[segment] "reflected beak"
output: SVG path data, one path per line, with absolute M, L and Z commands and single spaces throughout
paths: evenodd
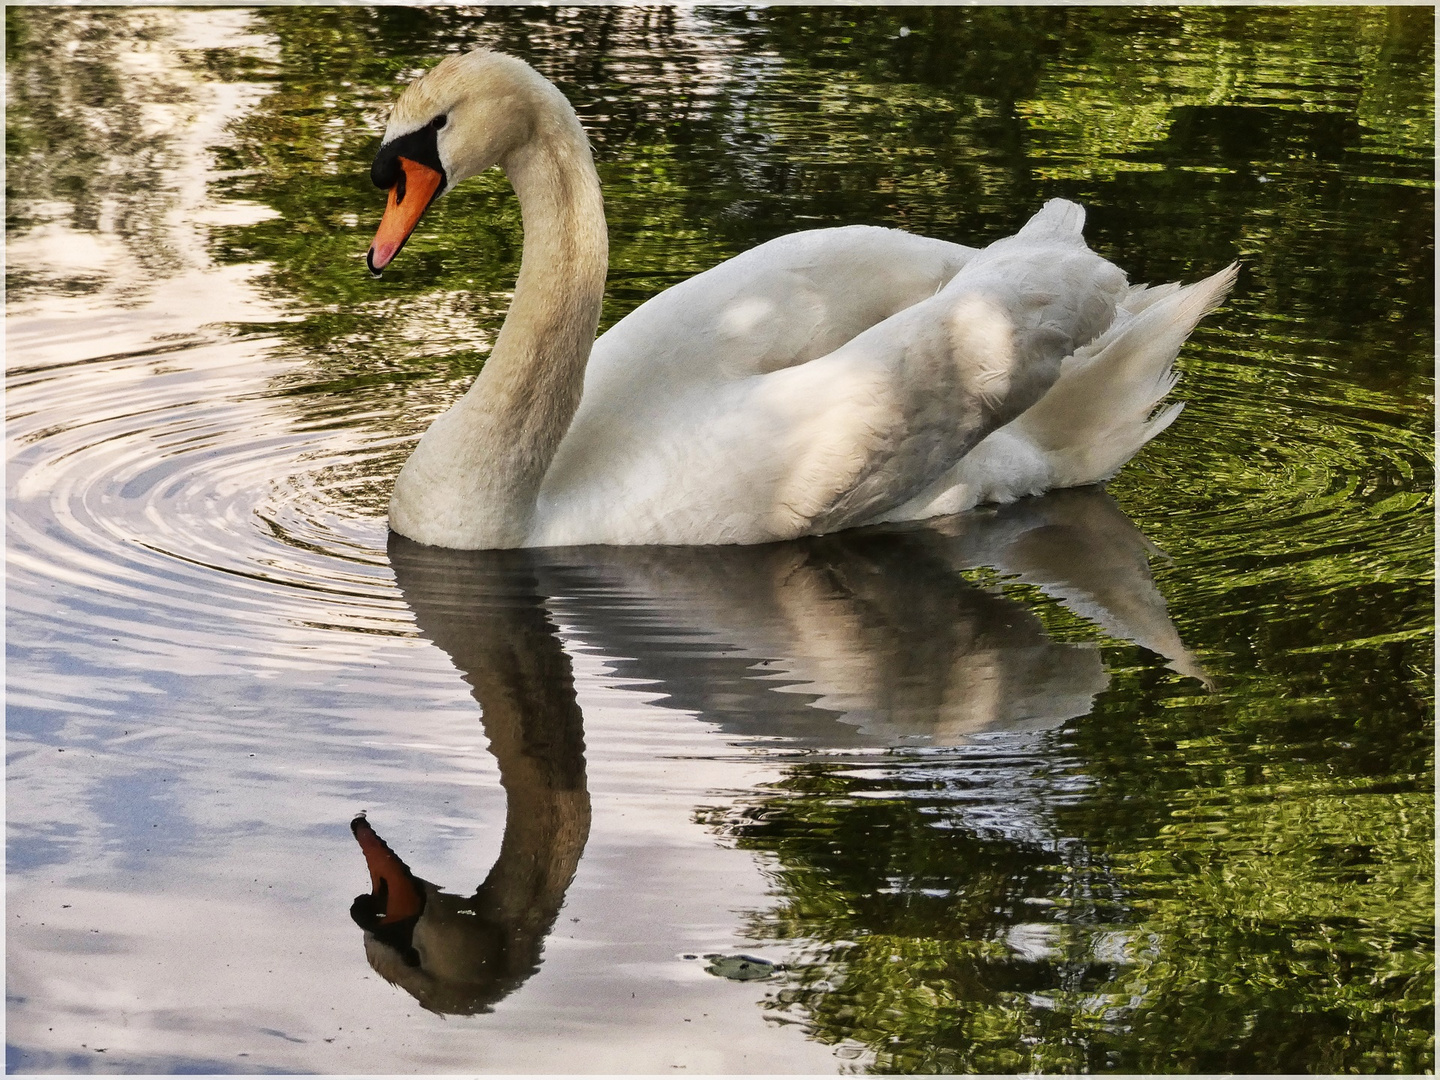
M 367 254 L 367 264 L 372 275 L 378 277 L 383 269 L 394 259 L 418 223 L 421 217 L 443 186 L 445 177 L 441 172 L 400 156 L 401 178 L 390 190 L 386 207 L 374 240 Z
M 425 906 L 423 888 L 409 869 L 373 830 L 364 817 L 357 817 L 350 825 L 365 857 L 372 881 L 372 892 L 369 897 L 357 898 L 356 907 L 363 907 L 366 920 L 360 924 L 367 929 L 398 922 L 419 915 Z M 352 917 L 357 913 L 352 906 Z

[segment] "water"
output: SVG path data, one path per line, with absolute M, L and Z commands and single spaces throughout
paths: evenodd
M 8 10 L 8 1058 L 15 1071 L 1420 1071 L 1433 1069 L 1432 616 L 1433 31 L 1424 9 L 311 9 L 161 10 Z M 438 53 L 474 42 L 524 54 L 567 91 L 595 141 L 613 238 L 607 324 L 662 287 L 792 228 L 869 221 L 974 244 L 1005 235 L 1054 194 L 1086 203 L 1090 243 L 1141 280 L 1191 279 L 1240 257 L 1240 286 L 1182 353 L 1184 416 L 1110 485 L 936 523 L 745 550 L 440 554 L 386 538 L 388 483 L 420 431 L 466 388 L 498 330 L 519 259 L 519 215 L 502 177 L 479 178 L 438 204 L 383 282 L 366 278 L 361 260 L 381 205 L 366 172 L 393 91 Z M 416 935 L 448 963 L 398 989 L 373 970 L 348 907 L 372 883 L 347 823 L 359 811 L 417 875 L 440 886 Z M 709 953 L 783 964 L 765 980 L 726 979 Z

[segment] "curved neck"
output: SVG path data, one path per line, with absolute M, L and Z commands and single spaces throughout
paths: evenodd
M 397 483 L 392 509 L 392 528 L 422 542 L 455 547 L 484 548 L 520 546 L 528 533 L 541 483 L 579 405 L 586 365 L 598 325 L 608 258 L 608 243 L 601 192 L 586 137 L 567 103 L 563 108 L 537 118 L 535 136 L 500 160 L 521 203 L 524 233 L 521 268 L 510 309 L 488 360 L 467 395 L 427 432 Z

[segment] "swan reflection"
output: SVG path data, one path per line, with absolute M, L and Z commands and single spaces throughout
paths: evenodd
M 489 874 L 470 897 L 448 893 L 414 875 L 362 817 L 351 824 L 371 872 L 372 894 L 358 896 L 350 913 L 365 932 L 366 957 L 377 973 L 408 991 L 423 1007 L 439 1013 L 470 1014 L 487 1010 L 538 970 L 544 938 L 555 921 L 590 831 L 590 802 L 586 783 L 582 718 L 576 699 L 570 660 L 547 613 L 526 555 L 513 552 L 464 553 L 439 551 L 397 540 L 390 551 L 397 578 L 423 634 L 447 652 L 472 688 L 506 796 L 506 819 L 500 853 Z
M 954 745 L 986 731 L 1041 731 L 1086 713 L 1108 681 L 1097 644 L 1055 642 L 1032 612 L 1000 591 L 971 584 L 961 572 L 982 565 L 1032 584 L 1108 631 L 1166 656 L 1175 670 L 1204 680 L 1203 671 L 1183 646 L 1150 575 L 1146 558 L 1156 550 L 1101 490 L 1082 488 L 922 525 L 860 530 L 758 547 L 644 548 L 620 547 L 468 552 L 426 547 L 392 535 L 389 552 L 398 583 L 423 635 L 445 650 L 472 688 L 506 794 L 507 816 L 500 858 L 472 897 L 444 893 L 414 875 L 362 818 L 354 824 L 374 885 L 353 907 L 372 967 L 435 1012 L 470 1013 L 485 1010 L 538 970 L 542 948 L 582 854 L 590 826 L 582 725 L 567 644 L 603 654 L 618 678 L 652 684 L 675 710 L 691 711 L 732 737 L 816 746 Z

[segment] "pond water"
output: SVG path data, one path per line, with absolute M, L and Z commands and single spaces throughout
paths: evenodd
M 1433 20 L 1427 8 L 945 9 L 70 9 L 8 8 L 7 1054 L 11 1071 L 237 1072 L 1425 1071 L 1433 1069 Z M 475 179 L 435 207 L 384 281 L 369 280 L 362 259 L 381 209 L 368 166 L 396 89 L 441 54 L 476 43 L 524 55 L 568 93 L 595 143 L 613 242 L 606 324 L 659 290 L 767 238 L 798 228 L 866 222 L 978 245 L 1009 234 L 1052 195 L 1086 203 L 1090 244 L 1141 281 L 1191 280 L 1240 258 L 1239 286 L 1181 352 L 1183 417 L 1110 484 L 936 522 L 750 549 L 581 549 L 466 556 L 388 538 L 388 485 L 420 431 L 466 388 L 495 338 L 519 262 L 519 210 L 499 173 Z M 371 964 L 350 904 L 373 885 L 356 836 L 436 885 L 414 930 L 426 966 Z

